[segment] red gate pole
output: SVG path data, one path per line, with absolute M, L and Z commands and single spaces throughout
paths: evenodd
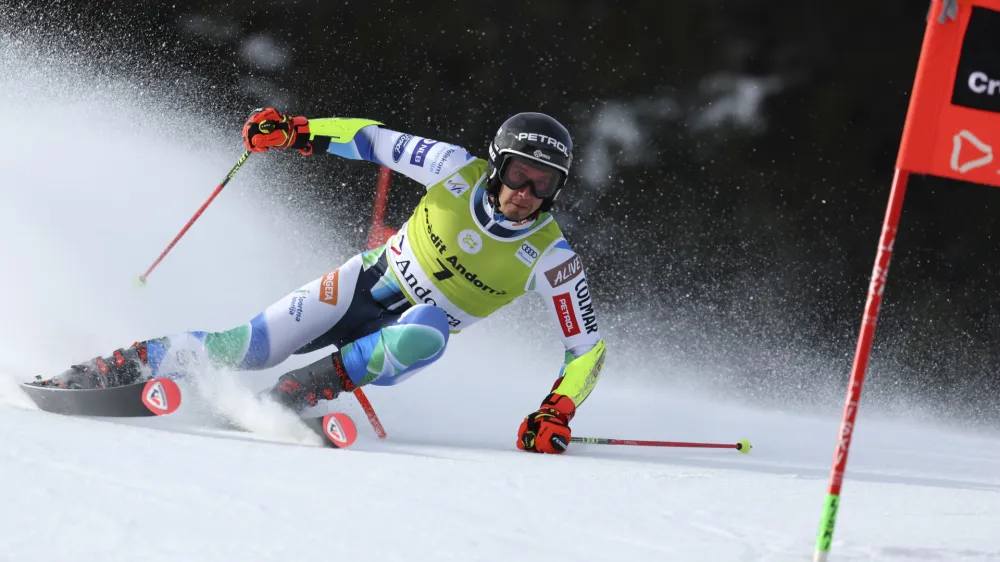
M 385 166 L 381 166 L 379 171 L 376 188 L 375 200 L 367 243 L 367 249 L 372 249 L 384 243 L 385 239 L 384 234 L 385 230 L 384 221 L 391 178 L 391 170 Z M 379 439 L 386 439 L 386 433 L 370 402 L 362 389 L 358 387 L 353 392 Z
M 388 167 L 381 166 L 378 174 L 375 198 L 367 243 L 367 248 L 370 249 L 376 248 L 385 242 L 385 227 L 384 223 L 392 172 Z
M 870 355 L 871 348 L 887 278 L 898 226 L 910 172 L 896 168 L 895 172 L 865 306 L 841 423 L 840 432 L 818 534 L 814 562 L 825 562 L 828 558 L 834 532 L 839 505 L 841 488 L 845 472 L 851 439 Z

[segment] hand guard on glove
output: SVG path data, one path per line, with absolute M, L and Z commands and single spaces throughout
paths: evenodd
M 517 445 L 519 449 L 531 452 L 558 454 L 565 452 L 569 445 L 571 437 L 571 431 L 568 425 L 575 414 L 575 405 L 571 398 L 553 392 L 546 397 L 538 411 L 529 415 L 523 420 L 519 430 Z
M 257 109 L 251 114 L 244 126 L 243 131 L 244 142 L 247 149 L 252 152 L 265 152 L 270 148 L 280 149 L 295 148 L 305 155 L 312 154 L 308 119 L 304 117 L 278 113 L 275 108 Z

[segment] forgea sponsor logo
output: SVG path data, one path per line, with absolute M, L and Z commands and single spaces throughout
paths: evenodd
M 991 79 L 986 73 L 977 71 L 970 74 L 968 80 L 968 86 L 971 91 L 977 94 L 995 95 L 1000 94 L 1000 80 Z
M 534 133 L 518 133 L 517 138 L 520 141 L 527 140 L 533 142 L 540 142 L 556 148 L 565 156 L 569 157 L 569 151 L 565 144 L 552 137 L 545 135 Z
M 392 158 L 394 162 L 398 163 L 402 156 L 408 143 L 414 137 L 410 134 L 402 134 L 396 141 L 393 147 L 393 151 Z
M 336 306 L 338 302 L 339 268 L 323 277 L 321 281 L 321 295 L 320 300 L 325 303 L 331 305 Z
M 410 160 L 410 163 L 417 166 L 423 167 L 429 149 L 438 142 L 438 141 L 421 138 L 413 150 L 413 153 Z

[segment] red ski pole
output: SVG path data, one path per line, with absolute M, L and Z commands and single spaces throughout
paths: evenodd
M 192 225 L 239 170 L 245 162 L 250 154 L 250 151 L 245 151 L 230 172 L 221 182 L 210 196 L 175 237 L 145 273 L 138 277 L 140 283 L 145 283 L 150 274 L 171 250 Z
M 391 170 L 383 165 L 379 171 L 377 182 L 375 202 L 367 245 L 368 249 L 373 249 L 386 242 L 387 230 L 384 224 L 384 220 L 391 178 Z M 353 392 L 366 415 L 378 438 L 384 440 L 387 436 L 384 428 L 362 388 L 358 387 Z
M 712 443 L 690 442 L 653 441 L 643 440 L 631 440 L 579 437 L 572 437 L 570 442 L 577 443 L 607 445 L 622 445 L 664 447 L 691 448 L 701 448 L 734 449 L 743 454 L 748 454 L 752 446 L 747 439 L 742 439 L 735 443 Z

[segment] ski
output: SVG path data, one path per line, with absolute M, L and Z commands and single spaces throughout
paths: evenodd
M 110 388 L 88 389 L 71 389 L 43 385 L 37 382 L 22 383 L 21 388 L 30 399 L 43 411 L 65 415 L 80 416 L 115 417 L 142 417 L 172 413 L 180 404 L 180 390 L 172 380 L 160 378 Z
M 347 448 L 355 442 L 357 435 L 357 428 L 353 421 L 346 413 L 330 413 L 325 415 L 311 418 L 301 418 L 303 423 L 325 439 L 326 444 L 335 448 Z
M 324 445 L 331 448 L 347 448 L 355 442 L 357 437 L 357 426 L 349 415 L 339 412 L 333 412 L 321 416 L 299 417 L 299 421 L 309 429 L 324 439 Z M 227 418 L 221 418 L 228 429 L 248 433 L 254 433 L 254 431 L 239 423 Z
M 180 388 L 172 379 L 156 378 L 145 381 L 110 388 L 88 389 L 69 389 L 61 387 L 43 385 L 38 382 L 21 383 L 22 390 L 42 411 L 72 416 L 117 417 L 143 417 L 169 415 L 178 409 L 182 401 Z M 302 423 L 324 439 L 324 443 L 331 448 L 347 448 L 355 442 L 357 437 L 357 427 L 351 417 L 344 413 L 336 412 L 320 416 L 300 418 Z M 236 430 L 250 431 L 234 423 L 230 422 Z

